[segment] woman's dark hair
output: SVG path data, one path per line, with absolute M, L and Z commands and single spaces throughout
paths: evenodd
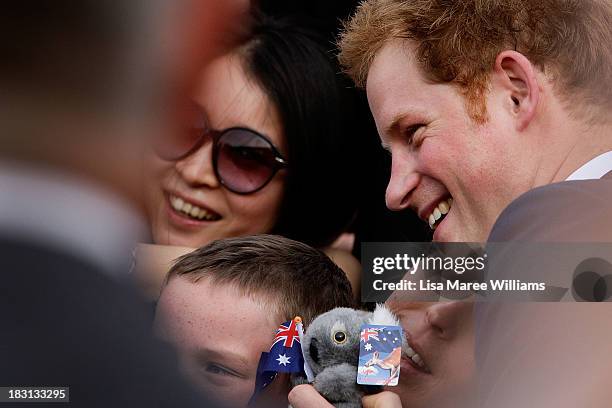
M 348 119 L 350 100 L 345 94 L 348 90 L 343 77 L 336 65 L 331 43 L 327 45 L 318 35 L 288 19 L 276 19 L 257 13 L 253 18 L 251 36 L 243 45 L 240 52 L 246 73 L 262 88 L 276 108 L 279 114 L 288 149 L 287 157 L 289 164 L 283 201 L 277 223 L 272 232 L 319 247 L 330 244 L 350 223 L 356 212 L 355 190 L 353 186 L 354 170 L 357 164 L 354 145 L 358 142 L 349 140 L 351 133 Z

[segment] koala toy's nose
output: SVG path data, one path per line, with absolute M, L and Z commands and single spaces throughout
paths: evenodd
M 318 341 L 317 340 L 313 338 L 311 341 L 309 349 L 309 354 L 311 358 L 314 362 L 318 364 L 319 362 L 318 348 L 317 345 Z

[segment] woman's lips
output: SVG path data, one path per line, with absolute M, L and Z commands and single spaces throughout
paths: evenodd
M 166 194 L 166 202 L 169 215 L 169 218 L 173 224 L 185 227 L 198 227 L 218 221 L 222 218 L 220 215 L 208 208 L 196 204 L 176 195 L 171 193 Z
M 406 369 L 418 372 L 422 374 L 432 374 L 428 366 L 427 366 L 420 353 L 422 349 L 409 340 L 408 333 L 406 333 L 406 341 L 408 344 L 408 346 L 402 350 L 402 360 L 401 362 L 402 366 L 406 366 Z
M 410 358 L 406 356 L 402 356 L 400 366 L 401 372 L 405 373 L 409 373 L 411 375 L 428 375 L 431 374 L 425 371 L 414 363 Z

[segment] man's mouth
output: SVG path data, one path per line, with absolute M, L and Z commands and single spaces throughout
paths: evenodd
M 200 207 L 181 198 L 173 195 L 169 195 L 169 201 L 172 208 L 177 212 L 191 219 L 199 221 L 215 221 L 221 219 L 221 216 L 213 211 L 212 210 Z
M 429 226 L 434 231 L 440 223 L 444 220 L 446 216 L 449 212 L 452 205 L 453 201 L 452 197 L 448 197 L 447 199 L 443 199 L 438 203 L 427 217 L 427 219 Z

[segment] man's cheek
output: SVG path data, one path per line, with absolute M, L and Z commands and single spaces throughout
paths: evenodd
M 451 176 L 456 175 L 457 158 L 452 154 L 446 150 L 444 146 L 438 148 L 433 143 L 429 145 L 423 145 L 418 157 L 418 162 L 422 173 L 427 175 L 441 182 L 448 189 L 447 183 Z

